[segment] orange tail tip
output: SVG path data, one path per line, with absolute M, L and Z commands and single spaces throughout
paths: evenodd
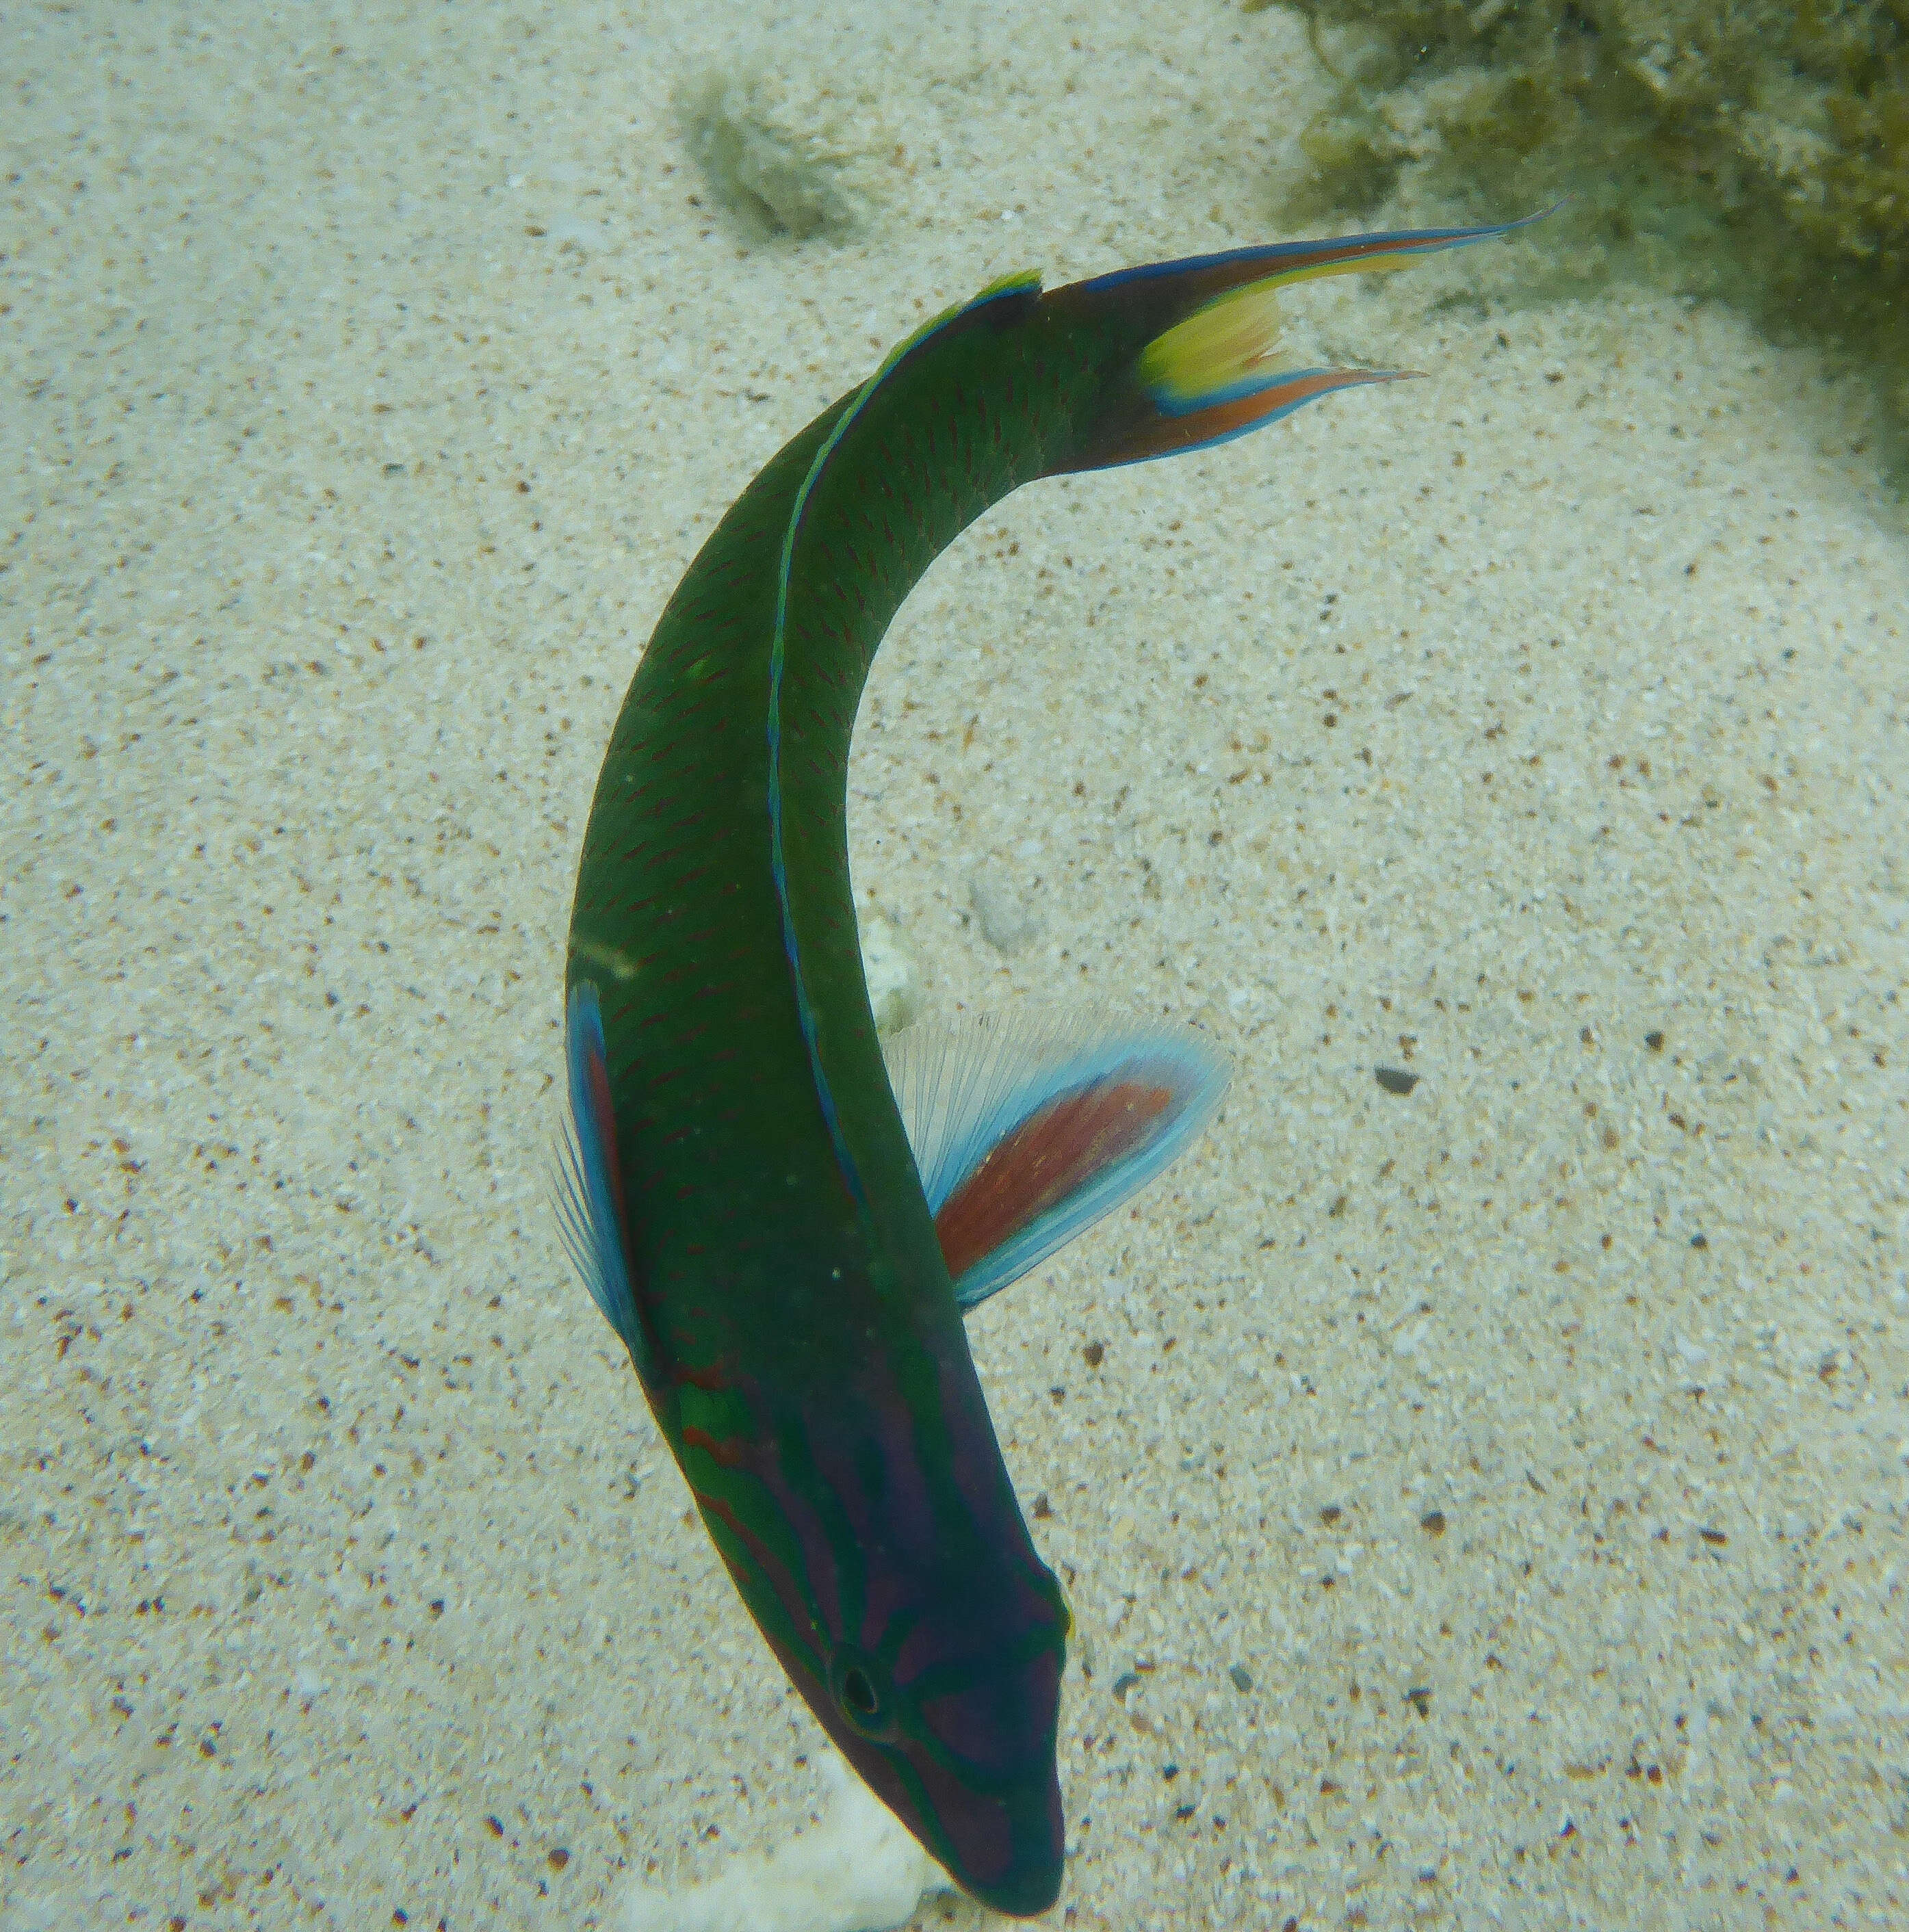
M 1411 379 L 1421 371 L 1326 368 L 1268 372 L 1257 379 L 1245 378 L 1199 395 L 1176 407 L 1165 400 L 1157 400 L 1157 414 L 1124 442 L 1115 445 L 1097 466 L 1106 466 L 1218 446 L 1271 423 L 1320 396 L 1350 386 Z

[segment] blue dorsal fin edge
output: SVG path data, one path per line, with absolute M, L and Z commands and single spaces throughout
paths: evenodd
M 639 1376 L 647 1387 L 655 1382 L 656 1366 L 638 1304 L 632 1270 L 633 1249 L 625 1208 L 608 1070 L 607 1050 L 599 996 L 595 986 L 582 981 L 572 988 L 566 1006 L 566 1054 L 569 1112 L 557 1152 L 555 1205 L 563 1244 L 593 1301 L 627 1348 Z
M 783 827 L 784 803 L 781 773 L 782 691 L 785 667 L 788 596 L 793 556 L 806 507 L 834 452 L 872 396 L 892 379 L 897 368 L 922 350 L 924 344 L 985 319 L 1023 310 L 1039 300 L 1042 281 L 1038 271 L 1019 271 L 996 278 L 975 296 L 939 313 L 893 347 L 841 413 L 818 448 L 794 499 L 782 542 L 771 645 L 766 727 L 772 878 L 780 913 L 785 949 L 812 1080 L 842 1180 L 857 1203 L 866 1207 L 864 1186 L 844 1134 L 821 1053 L 815 1009 L 806 982 L 789 894 Z
M 931 1213 L 937 1215 L 990 1156 L 1011 1160 L 1031 1150 L 1010 1147 L 1018 1132 L 1059 1101 L 1130 1080 L 1169 1096 L 1140 1136 L 962 1268 L 953 1282 L 958 1304 L 965 1312 L 1025 1275 L 1158 1176 L 1199 1137 L 1223 1099 L 1229 1076 L 1228 1058 L 1214 1041 L 1191 1027 L 1109 1024 L 1104 1016 L 1089 1014 L 1084 1019 L 1027 1017 L 971 1018 L 952 1027 L 922 1023 L 885 1042 L 890 1082 Z

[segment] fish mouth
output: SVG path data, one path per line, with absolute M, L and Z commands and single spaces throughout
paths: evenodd
M 965 1892 L 992 1911 L 1028 1918 L 1046 1911 L 1058 1898 L 1064 1874 L 1064 1818 L 1055 1754 L 1060 1659 L 1051 1651 L 999 1679 L 971 1684 L 921 1700 L 904 1735 L 878 1738 L 849 1722 L 837 1700 L 824 1694 L 811 1703 L 836 1743 L 867 1784 Z
M 962 1889 L 994 1910 L 1018 1917 L 1046 1911 L 1058 1895 L 1063 1872 L 1065 1826 L 1054 1750 L 1061 1660 L 1052 1649 L 1045 1649 L 1010 1674 L 922 1699 L 916 1708 L 923 1732 L 908 1754 L 944 1847 L 941 1852 Z
M 1018 1778 L 981 1781 L 914 1742 L 884 1746 L 854 1734 L 845 1724 L 828 1724 L 831 1736 L 862 1778 L 965 1894 L 995 1912 L 1013 1917 L 1030 1917 L 1046 1911 L 1058 1897 L 1064 1874 L 1064 1824 L 1058 1776 L 1052 1760 Z
M 1064 1816 L 1058 1775 L 1050 1762 L 1039 1774 L 998 1790 L 976 1789 L 937 1762 L 917 1760 L 916 1766 L 942 1842 L 935 1848 L 965 1892 L 995 1912 L 1019 1918 L 1045 1912 L 1058 1898 L 1063 1877 L 1064 1841 Z
M 965 1892 L 987 1907 L 1009 1916 L 1030 1917 L 1046 1911 L 1058 1898 L 1064 1876 L 1064 1820 L 1055 1750 L 1061 1658 L 1055 1648 L 1008 1673 L 1005 1682 L 974 1684 L 921 1701 L 905 1735 L 886 1726 L 879 1735 L 848 1718 L 855 1706 L 851 1674 L 870 1667 L 866 1653 L 844 1652 L 839 1668 L 818 1674 L 805 1658 L 776 1646 L 777 1655 L 827 1733 L 866 1784 Z M 831 1678 L 850 1695 L 845 1702 L 831 1689 Z

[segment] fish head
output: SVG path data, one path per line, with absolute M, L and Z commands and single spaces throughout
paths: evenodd
M 825 1672 L 809 1700 L 838 1748 L 871 1787 L 966 1892 L 994 1910 L 1017 1916 L 1043 1912 L 1057 1898 L 1062 1874 L 1064 1820 L 1054 1748 L 1070 1615 L 1059 1582 L 1027 1550 L 1031 1564 L 986 1563 L 960 1576 L 949 1567 L 896 1597 L 891 1613 L 857 1636 L 825 1641 Z
M 1064 1822 L 1055 1757 L 1060 1689 L 1073 1618 L 1059 1581 L 1034 1550 L 959 1329 L 949 1345 L 894 1374 L 874 1358 L 785 1432 L 776 1475 L 788 1522 L 789 1559 L 757 1618 L 794 1683 L 845 1759 L 961 1887 L 993 1910 L 1030 1916 L 1053 1903 L 1062 1881 Z

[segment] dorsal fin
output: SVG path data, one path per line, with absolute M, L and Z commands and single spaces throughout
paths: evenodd
M 972 298 L 940 313 L 889 352 L 879 367 L 841 413 L 818 448 L 791 506 L 781 550 L 771 650 L 767 726 L 772 872 L 798 1015 L 815 1088 L 843 1182 L 858 1203 L 865 1201 L 861 1179 L 843 1134 L 833 1095 L 818 1052 L 814 1006 L 809 994 L 789 898 L 783 835 L 783 800 L 781 776 L 782 689 L 785 669 L 788 595 L 793 555 L 806 508 L 832 455 L 871 396 L 890 379 L 897 367 L 929 340 L 968 325 L 984 314 L 1000 315 L 1008 304 L 1031 306 L 1040 299 L 1040 273 L 1025 270 L 999 278 Z
M 918 1025 L 888 1042 L 890 1077 L 961 1306 L 966 1310 L 1022 1276 L 1165 1169 L 1201 1132 L 1223 1097 L 1228 1077 L 1224 1055 L 1190 1027 L 1108 1029 L 1102 1023 L 1018 1018 L 970 1020 L 955 1029 Z

